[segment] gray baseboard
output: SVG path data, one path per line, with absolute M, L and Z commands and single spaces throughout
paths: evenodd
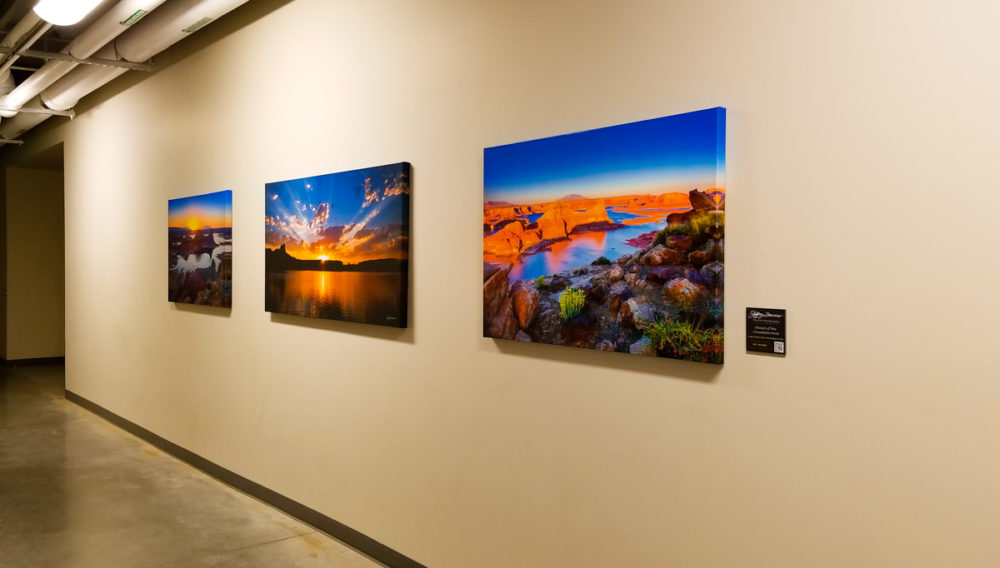
M 213 477 L 282 511 L 314 527 L 390 568 L 426 568 L 425 566 L 357 531 L 323 514 L 208 460 L 118 415 L 83 397 L 68 390 L 64 393 L 67 400 L 91 412 L 105 420 Z

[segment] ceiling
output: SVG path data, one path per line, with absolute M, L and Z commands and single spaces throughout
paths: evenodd
M 111 65 L 124 72 L 125 68 L 152 71 L 164 68 L 265 16 L 294 0 L 270 0 L 266 2 L 251 2 L 244 0 L 166 0 L 155 15 L 163 17 L 155 20 L 143 19 L 140 26 L 127 31 L 132 55 L 125 53 L 123 44 L 113 44 L 124 49 L 105 60 L 118 59 L 117 64 Z M 108 15 L 116 21 L 122 10 L 131 10 L 133 6 L 126 0 L 102 0 L 85 20 L 73 26 L 49 26 L 37 41 L 17 47 L 19 51 L 10 69 L 14 84 L 20 86 L 48 61 L 37 56 L 62 52 L 77 36 L 94 27 L 95 21 L 108 22 Z M 5 125 L 9 130 L 0 136 L 0 162 L 10 163 L 22 160 L 25 153 L 16 150 L 24 143 L 22 135 L 53 115 L 73 116 L 78 109 L 60 110 L 59 106 L 39 101 L 44 92 L 26 102 L 20 100 L 11 107 L 19 109 L 16 117 L 0 119 L 0 126 Z M 124 88 L 142 79 L 147 73 L 129 73 L 125 76 L 134 79 L 121 81 L 114 79 L 121 74 L 77 73 L 89 66 L 81 66 L 53 79 L 53 67 L 49 65 L 44 79 L 33 78 L 36 85 L 54 85 L 43 81 L 58 81 L 56 87 L 84 98 L 110 81 Z M 0 0 L 0 41 L 13 47 L 9 33 L 32 9 L 39 0 Z M 203 26 L 211 32 L 202 34 L 201 27 L 179 27 L 189 21 Z M 0 64 L 9 64 L 12 56 L 0 50 Z M 71 95 L 59 102 L 75 106 Z M 220 19 L 226 23 L 204 26 L 204 22 L 215 22 Z M 108 69 L 109 65 L 99 64 L 90 69 Z M 239 17 L 224 17 L 232 11 L 239 12 Z M 89 32 L 89 46 L 97 39 Z M 73 91 L 74 81 L 79 81 L 80 89 Z M 84 113 L 90 107 L 85 101 L 81 108 Z M 18 35 L 23 38 L 25 30 L 23 23 Z M 37 92 L 29 87 L 20 94 Z M 40 121 L 26 118 L 44 116 Z M 177 41 L 184 45 L 174 50 Z M 154 56 L 157 60 L 156 68 L 152 66 Z M 196 40 L 186 40 L 190 36 L 196 36 Z M 173 32 L 160 34 L 162 29 Z M 102 57 L 92 56 L 94 62 Z M 137 40 L 148 37 L 150 41 Z
M 31 46 L 32 50 L 54 53 L 59 52 L 83 30 L 110 8 L 114 4 L 114 0 L 103 0 L 91 14 L 79 23 L 73 26 L 53 26 L 36 42 Z M 38 0 L 0 0 L 0 38 L 5 37 L 19 20 L 36 4 Z M 28 76 L 46 62 L 41 59 L 33 58 L 22 55 L 15 63 L 11 70 L 15 80 L 19 84 Z

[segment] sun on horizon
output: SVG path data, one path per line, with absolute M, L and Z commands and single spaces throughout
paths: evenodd
M 168 227 L 183 228 L 193 231 L 197 231 L 209 227 L 214 229 L 231 228 L 232 223 L 231 216 L 232 192 L 228 190 L 220 192 L 170 200 L 168 204 Z

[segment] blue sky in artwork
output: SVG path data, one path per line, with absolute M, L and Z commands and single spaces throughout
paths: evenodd
M 231 190 L 210 193 L 168 200 L 168 226 L 175 227 L 200 228 L 204 226 L 211 226 L 216 228 L 227 227 L 231 225 L 232 194 Z
M 534 203 L 554 200 L 569 194 L 579 194 L 589 198 L 638 193 L 660 193 L 670 191 L 687 191 L 696 187 L 704 190 L 721 185 L 724 165 L 725 108 L 714 108 L 694 112 L 484 149 L 484 192 L 486 201 L 507 201 L 513 203 Z
M 389 165 L 269 183 L 265 187 L 265 234 L 267 248 L 275 248 L 284 244 L 290 253 L 301 259 L 330 258 L 347 262 L 387 257 L 400 258 L 405 252 L 404 242 L 409 218 L 409 164 L 399 163 Z

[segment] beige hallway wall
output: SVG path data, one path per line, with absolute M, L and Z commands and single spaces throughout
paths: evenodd
M 956 3 L 735 1 L 527 2 L 297 0 L 93 108 L 35 143 L 66 140 L 68 388 L 182 446 L 339 520 L 433 568 L 665 566 L 695 567 L 988 567 L 1000 563 L 992 537 L 1000 514 L 1000 454 L 994 450 L 1000 419 L 995 349 L 1000 308 L 996 293 L 1000 174 L 993 166 L 1000 132 L 997 3 L 971 0 Z M 727 362 L 723 368 L 481 339 L 482 147 L 717 106 L 728 107 Z M 403 160 L 414 164 L 412 326 L 404 331 L 270 316 L 262 310 L 264 183 Z M 173 306 L 166 301 L 166 206 L 169 198 L 226 189 L 234 190 L 234 299 L 232 313 Z M 789 355 L 784 359 L 745 354 L 741 314 L 751 305 L 789 309 Z

